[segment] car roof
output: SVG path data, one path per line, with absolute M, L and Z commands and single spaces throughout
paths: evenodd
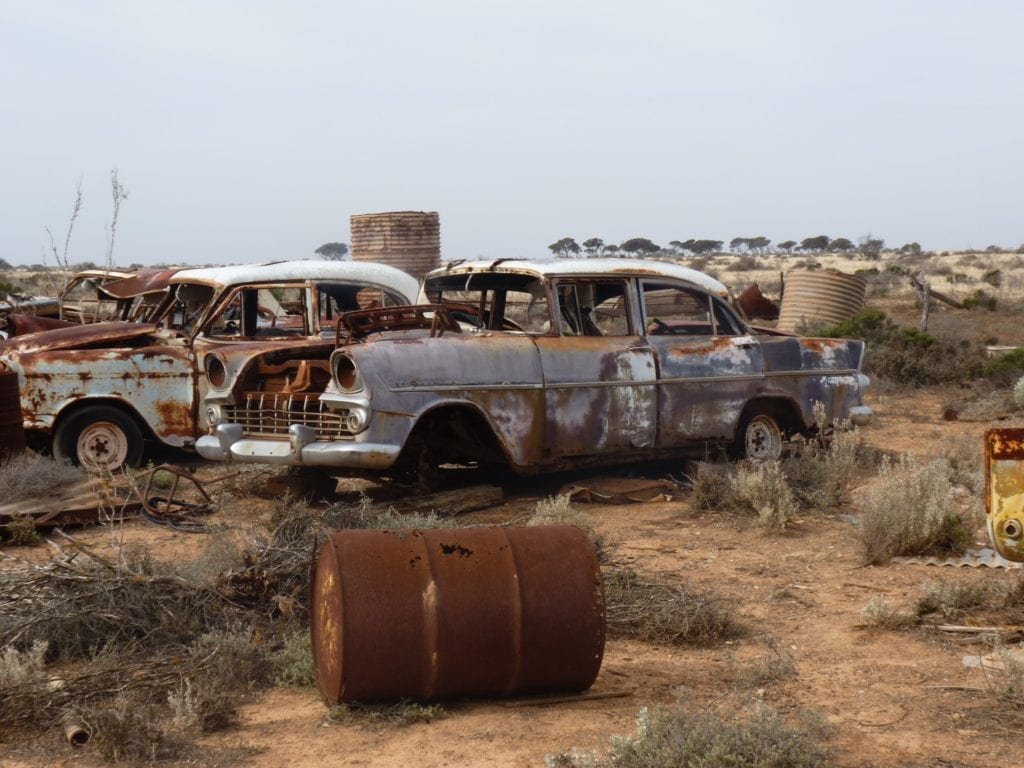
M 418 290 L 418 280 L 394 267 L 373 262 L 346 261 L 295 260 L 268 263 L 189 269 L 177 272 L 171 279 L 171 284 L 188 283 L 200 283 L 223 287 L 230 287 L 252 283 L 306 280 L 341 281 L 387 287 L 400 293 L 409 301 L 415 300 Z
M 446 275 L 478 273 L 482 272 L 532 275 L 547 279 L 560 276 L 623 276 L 660 277 L 681 280 L 723 297 L 729 297 L 728 289 L 724 284 L 709 275 L 673 262 L 649 259 L 601 258 L 584 258 L 576 259 L 567 258 L 540 261 L 507 259 L 452 262 L 427 274 L 425 280 Z

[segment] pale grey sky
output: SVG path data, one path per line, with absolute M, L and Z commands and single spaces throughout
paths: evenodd
M 870 232 L 895 246 L 913 239 L 934 250 L 1024 244 L 1024 55 L 1024 4 L 1011 0 L 706 1 L 688 0 L 463 0 L 350 2 L 195 0 L 155 3 L 142 0 L 0 0 L 0 257 L 12 263 L 40 262 L 50 226 L 62 240 L 80 176 L 84 203 L 71 243 L 71 260 L 102 262 L 111 210 L 109 175 L 114 166 L 129 193 L 118 224 L 115 262 L 221 263 L 305 257 L 325 241 L 348 241 L 350 214 L 392 210 L 439 211 L 444 258 L 542 256 L 559 237 L 668 240 L 764 235 L 777 241 L 821 234 L 854 239 Z

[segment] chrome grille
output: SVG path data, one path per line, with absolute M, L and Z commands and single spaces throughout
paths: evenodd
M 347 425 L 348 410 L 331 411 L 324 408 L 317 394 L 301 393 L 295 394 L 268 392 L 250 392 L 244 394 L 240 404 L 224 407 L 224 421 L 241 424 L 245 436 L 253 437 L 268 436 L 287 436 L 290 424 L 301 424 L 315 429 L 317 440 L 331 440 L 352 435 Z

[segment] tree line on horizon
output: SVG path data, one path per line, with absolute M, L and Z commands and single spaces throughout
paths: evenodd
M 826 235 L 809 236 L 800 241 L 792 240 L 781 241 L 772 248 L 772 241 L 764 236 L 734 237 L 725 248 L 725 240 L 705 239 L 672 240 L 664 248 L 648 238 L 636 237 L 628 239 L 619 244 L 607 243 L 601 238 L 592 237 L 580 243 L 571 237 L 564 237 L 548 245 L 548 249 L 557 257 L 592 256 L 617 256 L 621 255 L 640 256 L 658 254 L 683 255 L 688 254 L 696 256 L 725 252 L 755 254 L 774 252 L 792 253 L 797 252 L 820 253 L 826 251 L 843 253 L 856 251 L 868 257 L 877 257 L 885 247 L 884 240 L 868 235 L 860 238 L 856 244 L 845 236 L 833 239 Z M 898 250 L 902 252 L 919 254 L 923 251 L 918 243 L 909 243 Z

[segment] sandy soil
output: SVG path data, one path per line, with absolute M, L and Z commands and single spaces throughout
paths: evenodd
M 610 640 L 593 693 L 627 693 L 623 697 L 538 706 L 511 707 L 501 701 L 463 701 L 446 704 L 444 718 L 405 727 L 334 724 L 325 719 L 326 709 L 313 689 L 273 690 L 245 707 L 241 726 L 205 739 L 191 765 L 298 766 L 541 766 L 548 755 L 573 748 L 601 752 L 612 734 L 632 733 L 640 706 L 672 702 L 681 693 L 693 707 L 735 702 L 737 711 L 757 698 L 793 717 L 806 708 L 820 713 L 831 726 L 830 746 L 836 766 L 1009 766 L 1024 763 L 1024 739 L 1019 724 L 987 694 L 981 672 L 964 667 L 961 657 L 989 650 L 981 645 L 962 645 L 936 631 L 888 632 L 865 628 L 861 610 L 876 595 L 909 607 L 926 581 L 1016 580 L 1020 571 L 905 565 L 860 567 L 855 524 L 843 509 L 828 516 L 808 515 L 783 536 L 767 537 L 749 523 L 721 515 L 695 513 L 684 496 L 669 502 L 589 507 L 617 562 L 644 574 L 710 591 L 730 600 L 749 633 L 742 639 L 714 649 L 669 648 L 635 641 Z M 861 433 L 868 443 L 892 450 L 930 454 L 963 442 L 981 449 L 981 436 L 990 423 L 942 420 L 942 411 L 955 392 L 896 394 L 874 391 L 871 398 L 878 420 Z M 504 522 L 559 486 L 556 478 L 509 486 L 511 502 L 473 517 L 476 522 Z M 795 662 L 796 676 L 756 688 L 742 685 L 742 670 L 771 654 L 765 637 Z M 155 544 L 165 552 L 195 552 L 195 537 L 151 528 L 140 522 L 125 527 L 124 538 Z M 3 764 L 21 766 L 91 765 L 96 758 L 55 745 L 51 751 L 9 754 Z M 80 534 L 99 542 L 110 533 L 93 529 Z

